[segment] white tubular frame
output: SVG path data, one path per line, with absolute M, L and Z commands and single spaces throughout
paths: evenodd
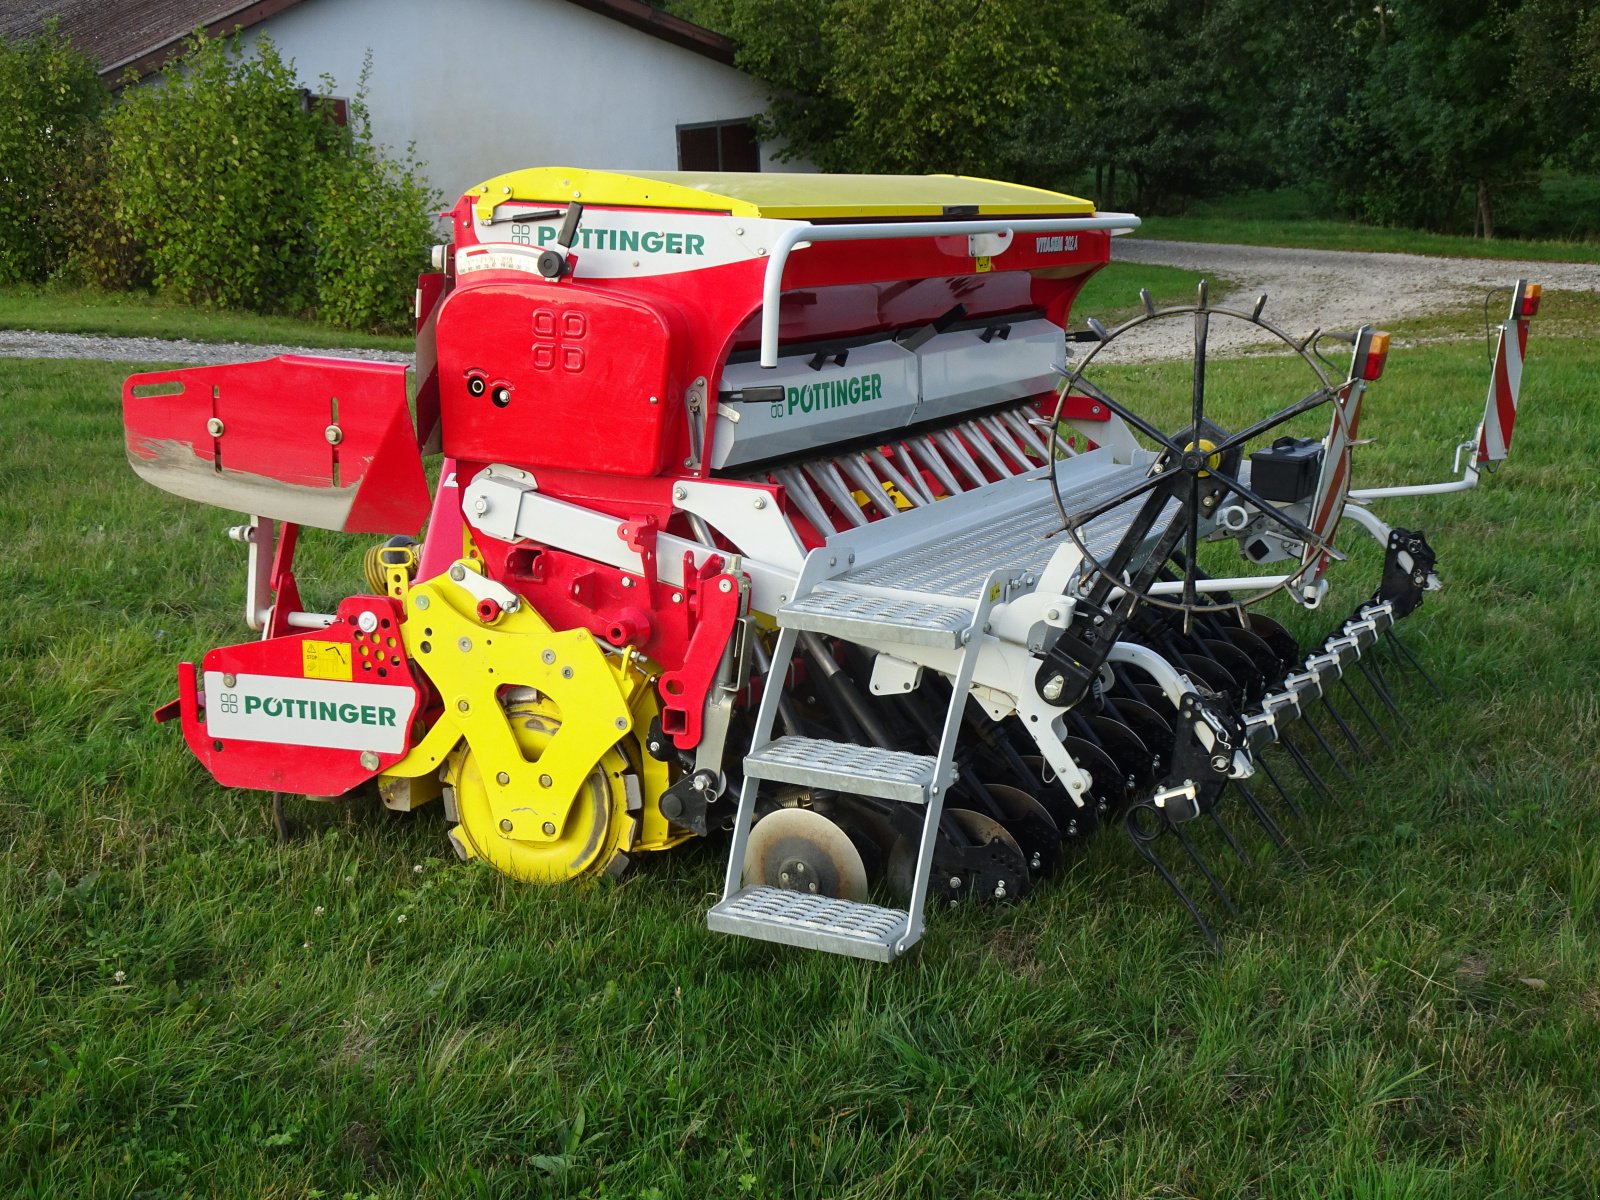
M 797 224 L 783 230 L 770 250 L 763 285 L 760 366 L 774 369 L 778 364 L 779 322 L 782 276 L 790 253 L 803 243 L 905 239 L 950 236 L 996 235 L 1008 243 L 1013 234 L 1029 232 L 1130 231 L 1140 226 L 1139 217 L 1123 213 L 1110 213 L 1087 217 L 1036 218 L 1008 221 L 1003 219 L 834 225 Z

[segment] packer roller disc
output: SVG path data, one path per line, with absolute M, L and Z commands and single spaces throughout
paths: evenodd
M 744 883 L 828 896 L 855 902 L 867 899 L 867 878 L 862 856 L 843 829 L 819 813 L 805 808 L 779 808 L 762 817 L 751 829 L 744 864 Z
M 944 810 L 933 851 L 928 894 L 954 901 L 962 899 L 1013 900 L 1029 891 L 1031 879 L 1023 852 L 1017 842 L 998 821 L 971 810 L 953 808 Z M 889 860 L 888 885 L 897 895 L 909 897 L 915 877 L 918 852 L 917 839 L 903 835 L 897 841 Z M 960 845 L 945 833 L 945 822 L 952 824 L 970 845 Z
M 1142 701 L 1116 695 L 1109 700 L 1115 712 L 1108 715 L 1133 731 L 1150 753 L 1151 775 L 1158 776 L 1173 743 L 1174 734 L 1172 723 Z
M 1279 676 L 1298 669 L 1303 664 L 1303 658 L 1296 639 L 1280 624 L 1262 613 L 1250 612 L 1247 616 L 1250 631 L 1262 640 L 1279 659 Z
M 1004 784 L 989 784 L 986 789 L 1004 815 L 1004 824 L 1023 850 L 1031 876 L 1053 873 L 1061 865 L 1063 857 L 1060 831 L 1049 811 L 1039 800 L 1022 789 Z
M 1154 782 L 1153 756 L 1151 750 L 1130 726 L 1104 714 L 1091 714 L 1085 718 L 1101 748 L 1122 773 L 1126 791 L 1133 793 L 1148 787 Z

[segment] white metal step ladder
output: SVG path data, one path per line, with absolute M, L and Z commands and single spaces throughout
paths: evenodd
M 796 586 L 794 600 L 777 614 L 779 629 L 772 670 L 758 710 L 751 752 L 747 756 L 722 900 L 710 909 L 706 924 L 714 931 L 887 962 L 908 950 L 921 938 L 933 854 L 944 798 L 957 773 L 953 762 L 970 684 L 992 607 L 1024 582 L 1021 568 L 991 571 L 972 606 L 935 599 L 899 603 L 829 578 L 841 573 L 839 553 L 823 546 L 809 555 Z M 916 872 L 907 910 L 759 885 L 743 886 L 743 866 L 759 788 L 764 780 L 917 804 L 924 809 Z M 771 738 L 784 673 L 802 631 L 857 641 L 962 647 L 936 756 L 792 735 Z

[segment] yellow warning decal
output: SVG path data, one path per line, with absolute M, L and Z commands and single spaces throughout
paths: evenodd
M 992 271 L 993 267 L 992 256 L 979 256 L 974 258 L 974 273 L 984 273 Z
M 303 674 L 305 678 L 346 681 L 353 681 L 351 649 L 348 643 L 307 639 L 302 642 Z

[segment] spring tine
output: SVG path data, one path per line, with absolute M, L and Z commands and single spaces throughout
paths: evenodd
M 1266 776 L 1297 820 L 1304 823 L 1306 819 L 1304 813 L 1281 782 L 1264 755 L 1257 757 L 1256 761 L 1262 768 Z
M 1444 698 L 1446 694 L 1398 636 L 1391 627 L 1385 630 L 1385 638 L 1391 644 L 1391 648 L 1399 653 L 1414 671 L 1421 676 L 1440 699 Z
M 834 504 L 852 524 L 858 527 L 870 524 L 869 519 L 854 499 L 834 463 L 830 460 L 823 459 L 805 465 L 804 469 Z
M 1168 826 L 1190 859 L 1206 880 L 1213 893 L 1219 901 L 1236 920 L 1240 914 L 1223 887 L 1183 832 L 1182 827 L 1168 819 Z
M 1248 787 L 1238 780 L 1231 781 L 1254 818 L 1280 850 L 1291 854 L 1300 867 L 1304 869 L 1307 865 L 1303 857 L 1268 813 Z
M 819 533 L 828 536 L 837 532 L 803 472 L 797 468 L 780 468 L 773 473 L 775 480 L 786 488 L 789 498 Z
M 1026 418 L 1017 410 L 1005 410 L 996 415 L 998 419 L 1018 436 L 1024 446 L 1042 462 L 1050 457 L 1044 441 Z
M 924 503 L 930 504 L 934 502 L 934 497 L 922 476 L 921 469 L 917 464 L 908 445 L 904 443 L 895 443 L 892 448 L 896 459 L 907 481 L 921 498 Z
M 1228 826 L 1217 813 L 1215 804 L 1208 811 L 1206 815 L 1220 832 L 1237 858 L 1246 866 L 1253 865 L 1248 854 Z
M 1373 761 L 1369 753 L 1340 714 L 1326 694 L 1321 697 L 1322 705 L 1345 739 L 1365 763 L 1369 764 Z
M 985 476 L 966 446 L 953 430 L 947 429 L 937 429 L 930 434 L 945 451 L 949 459 L 965 475 L 975 488 L 982 488 L 990 482 Z
M 866 460 L 874 467 L 896 488 L 912 507 L 920 507 L 928 503 L 893 462 L 877 449 L 873 448 L 865 452 Z
M 1357 660 L 1357 665 L 1378 699 L 1393 715 L 1403 728 L 1410 729 L 1410 723 L 1400 711 L 1389 690 L 1380 668 L 1378 668 L 1376 662 L 1364 657 Z
M 861 488 L 869 503 L 885 517 L 900 516 L 900 511 L 888 494 L 865 456 L 846 455 L 837 460 L 837 464 Z
M 979 424 L 988 431 L 994 444 L 1003 454 L 1017 465 L 1017 470 L 1009 473 L 1025 473 L 1033 469 L 1034 464 L 1030 462 L 1024 449 L 1016 441 L 1016 434 L 995 415 L 989 414 L 979 418 Z
M 1318 726 L 1313 723 L 1306 712 L 1302 711 L 1301 721 L 1311 734 L 1323 752 L 1348 783 L 1353 785 L 1355 781 L 1354 777 L 1334 752 L 1333 748 L 1324 736 Z
M 907 439 L 906 444 L 910 449 L 914 457 L 930 470 L 951 496 L 966 490 L 958 483 L 954 474 L 941 455 L 938 448 L 926 434 Z
M 1156 870 L 1163 880 L 1185 908 L 1213 951 L 1220 951 L 1220 942 L 1194 902 L 1172 874 L 1151 844 L 1150 840 L 1142 837 L 1136 831 L 1133 822 L 1133 810 L 1129 810 L 1122 822 L 1125 833 L 1143 859 Z
M 971 420 L 956 427 L 964 436 L 969 447 L 994 473 L 996 477 L 1002 479 L 1010 477 L 1013 473 L 1000 456 L 992 441 L 989 432 Z
M 1279 741 L 1303 775 L 1319 795 L 1329 802 L 1333 802 L 1334 796 L 1296 745 L 1285 734 Z
M 1383 742 L 1386 748 L 1392 751 L 1394 746 L 1388 735 L 1374 717 L 1347 679 L 1341 678 L 1340 682 L 1351 699 L 1355 704 L 1368 724 Z

